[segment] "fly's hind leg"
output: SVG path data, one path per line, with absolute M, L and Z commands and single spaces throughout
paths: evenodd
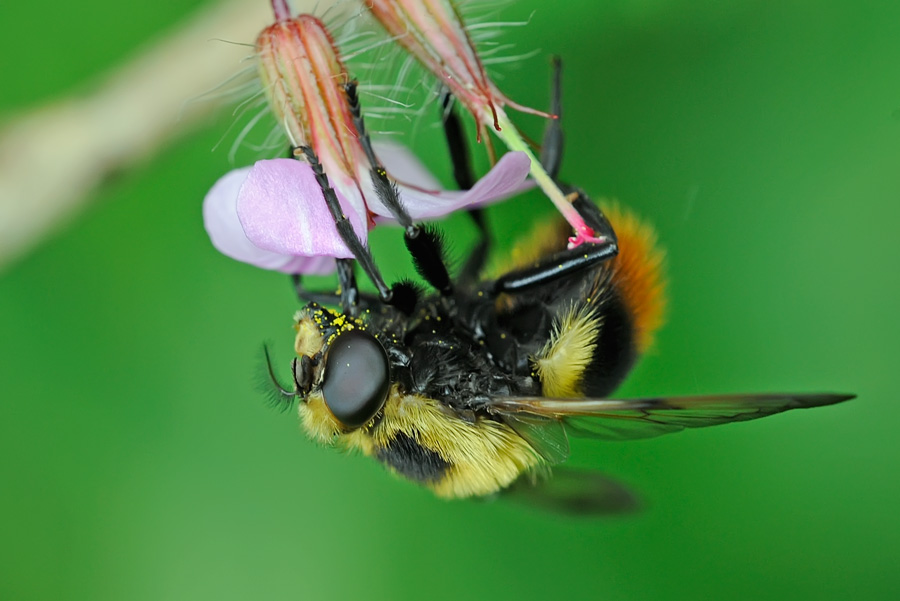
M 494 296 L 504 293 L 514 294 L 524 292 L 568 278 L 588 270 L 613 257 L 618 253 L 618 247 L 614 239 L 601 243 L 584 243 L 573 249 L 569 249 L 548 257 L 533 266 L 508 272 L 489 285 L 488 292 Z
M 613 257 L 618 253 L 617 239 L 611 225 L 597 206 L 581 189 L 557 180 L 562 162 L 564 146 L 564 136 L 562 128 L 562 61 L 554 56 L 551 105 L 551 112 L 558 118 L 550 120 L 546 128 L 541 149 L 541 165 L 567 195 L 576 210 L 597 235 L 606 238 L 604 243 L 586 243 L 545 258 L 534 266 L 518 269 L 505 274 L 493 282 L 487 290 L 495 296 L 502 293 L 519 293 L 550 284 L 588 270 Z

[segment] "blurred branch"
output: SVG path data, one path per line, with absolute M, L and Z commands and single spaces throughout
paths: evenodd
M 254 51 L 250 48 L 212 41 L 224 39 L 242 43 L 252 43 L 261 29 L 273 20 L 271 5 L 265 0 L 229 0 L 205 8 L 107 75 L 89 95 L 65 98 L 19 116 L 0 129 L 0 270 L 22 255 L 90 201 L 90 193 L 110 175 L 160 151 L 171 138 L 190 131 L 215 107 L 213 102 L 185 103 L 224 82 L 240 69 L 239 61 Z M 312 11 L 316 0 L 294 0 L 294 12 Z M 319 2 L 319 12 L 331 2 Z

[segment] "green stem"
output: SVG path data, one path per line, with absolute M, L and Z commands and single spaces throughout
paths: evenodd
M 503 110 L 498 108 L 497 113 L 500 130 L 494 133 L 505 142 L 510 150 L 524 152 L 531 161 L 530 172 L 539 186 L 553 203 L 564 217 L 578 234 L 579 241 L 594 239 L 594 232 L 585 222 L 543 167 L 538 158 L 534 156 L 530 148 Z

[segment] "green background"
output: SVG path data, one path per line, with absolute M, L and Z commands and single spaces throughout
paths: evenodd
M 501 89 L 520 102 L 545 107 L 551 51 L 566 61 L 565 101 L 568 153 L 563 175 L 597 196 L 612 196 L 654 221 L 667 252 L 672 294 L 668 325 L 622 392 L 631 395 L 791 390 L 856 392 L 860 398 L 845 405 L 632 443 L 574 442 L 573 464 L 601 469 L 633 485 L 647 504 L 635 517 L 589 521 L 563 518 L 500 503 L 446 502 L 386 474 L 376 463 L 316 446 L 301 435 L 295 417 L 266 409 L 254 385 L 262 341 L 274 341 L 287 361 L 295 300 L 284 277 L 233 262 L 213 251 L 202 228 L 199 205 L 209 185 L 229 168 L 226 150 L 210 151 L 230 123 L 230 115 L 96 192 L 96 202 L 66 229 L 0 276 L 0 594 L 1 599 L 550 599 L 892 599 L 900 595 L 898 340 L 900 184 L 900 6 L 898 2 L 618 0 L 547 3 L 531 0 L 512 4 L 501 19 L 532 18 L 528 27 L 509 29 L 502 39 L 542 54 L 502 70 Z M 8 113 L 74 89 L 198 6 L 87 0 L 76 3 L 4 3 L 0 10 L 0 111 Z M 554 209 L 536 193 L 490 210 L 503 243 Z M 408 272 L 395 229 L 375 232 L 373 248 L 390 280 Z M 412 142 L 446 181 L 448 172 L 437 129 L 421 127 Z M 457 255 L 474 235 L 465 218 L 447 221 Z M 523 117 L 524 126 L 537 137 L 540 120 Z

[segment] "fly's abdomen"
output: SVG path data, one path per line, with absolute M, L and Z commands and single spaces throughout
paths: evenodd
M 655 247 L 655 235 L 652 229 L 631 214 L 613 207 L 605 211 L 616 231 L 619 245 L 618 255 L 586 275 L 580 290 L 574 297 L 557 299 L 552 332 L 548 341 L 534 357 L 535 370 L 542 383 L 544 396 L 568 398 L 577 397 L 605 397 L 614 391 L 626 377 L 640 355 L 651 343 L 655 332 L 661 324 L 665 300 L 662 272 L 662 252 Z
M 374 457 L 394 473 L 429 488 L 444 498 L 461 498 L 492 494 L 508 486 L 523 473 L 537 468 L 544 462 L 529 444 L 504 423 L 485 415 L 478 415 L 472 420 L 462 420 L 439 401 L 428 397 L 396 393 L 386 403 L 382 419 L 369 430 L 356 432 L 345 441 L 348 445 Z
M 427 448 L 418 443 L 413 437 L 402 431 L 398 433 L 385 445 L 375 450 L 375 457 L 395 472 L 409 479 L 423 484 L 434 483 L 445 477 L 451 464 L 436 451 Z

